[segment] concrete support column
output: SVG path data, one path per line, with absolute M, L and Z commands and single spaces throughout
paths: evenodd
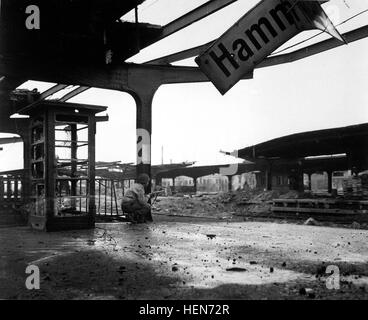
M 162 186 L 162 177 L 160 176 L 156 176 L 156 185 L 158 186 Z
M 272 190 L 272 173 L 271 169 L 267 169 L 269 170 L 266 170 L 265 175 L 265 180 L 266 190 L 268 191 Z
M 151 177 L 151 145 L 152 123 L 152 104 L 153 98 L 159 86 L 155 82 L 151 83 L 142 82 L 136 84 L 130 93 L 133 97 L 135 99 L 137 112 L 136 117 L 137 139 L 137 177 L 139 174 L 146 173 Z
M 332 173 L 333 173 L 332 171 L 328 171 L 327 173 L 328 177 L 328 192 L 331 193 L 332 191 Z
M 272 190 L 272 166 L 273 164 L 271 160 L 267 159 L 264 159 L 260 161 L 260 165 L 262 166 L 262 170 L 264 173 L 264 179 L 265 183 L 264 186 L 265 190 L 269 191 Z
M 311 181 L 312 177 L 312 173 L 308 173 L 308 183 L 309 191 L 312 191 L 312 179 Z
M 196 193 L 197 191 L 197 177 L 193 177 L 194 189 Z
M 298 175 L 298 191 L 300 192 L 304 192 L 304 175 L 303 171 L 300 171 Z
M 0 206 L 2 205 L 4 198 L 4 182 L 3 177 L 0 177 Z
M 304 192 L 304 164 L 302 160 L 301 160 L 299 161 L 298 162 L 298 166 L 297 173 L 298 179 L 297 177 L 298 183 L 298 189 L 296 189 L 300 192 Z
M 232 192 L 232 188 L 233 190 L 232 185 L 232 180 L 233 176 L 229 176 L 231 175 L 227 176 L 228 180 L 228 192 Z
M 129 84 L 130 90 L 129 92 L 135 100 L 136 104 L 136 110 L 137 146 L 137 162 L 136 173 L 137 177 L 143 173 L 147 174 L 152 179 L 151 170 L 151 145 L 152 123 L 152 104 L 154 95 L 159 87 L 161 85 L 154 80 L 142 77 L 135 82 Z M 150 178 L 150 183 L 146 190 L 146 193 L 150 193 L 152 188 L 151 180 Z M 152 221 L 151 212 L 145 219 Z

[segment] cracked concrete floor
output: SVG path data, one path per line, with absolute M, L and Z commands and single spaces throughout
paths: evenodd
M 33 231 L 26 227 L 0 228 L 0 299 L 7 299 L 368 299 L 368 231 L 349 229 L 265 222 L 222 222 L 211 220 L 159 216 L 153 224 L 133 225 L 126 223 L 98 224 L 95 230 L 43 233 Z M 28 264 L 39 265 L 41 276 L 41 289 L 29 291 L 25 287 L 25 269 Z M 327 290 L 325 268 L 329 265 L 338 266 L 340 274 L 340 289 Z

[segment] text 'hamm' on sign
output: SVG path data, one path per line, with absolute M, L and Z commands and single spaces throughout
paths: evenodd
M 271 53 L 283 44 L 303 30 L 320 29 L 327 32 L 341 40 L 343 40 L 317 1 L 299 1 L 295 2 L 280 0 L 264 0 L 259 3 L 244 16 L 208 49 L 195 60 L 201 69 L 215 85 L 222 94 L 226 93 L 233 85 L 248 74 L 252 73 L 255 66 L 261 62 Z

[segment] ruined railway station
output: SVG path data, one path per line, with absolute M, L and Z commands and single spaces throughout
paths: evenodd
M 171 2 L 167 0 L 0 0 L 0 300 L 70 299 L 141 300 L 368 299 L 368 139 L 367 96 L 363 84 L 367 79 L 367 5 L 364 1 L 238 0 L 198 0 Z

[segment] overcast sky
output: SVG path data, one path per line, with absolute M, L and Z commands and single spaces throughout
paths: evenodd
M 281 136 L 306 131 L 344 126 L 368 122 L 368 86 L 368 38 L 344 46 L 294 63 L 255 70 L 253 80 L 244 80 L 235 85 L 226 95 L 222 96 L 211 83 L 204 83 L 162 86 L 155 95 L 153 106 L 152 164 L 161 164 L 161 147 L 164 147 L 164 162 L 197 161 L 198 165 L 229 163 L 235 161 L 231 157 L 220 155 L 219 150 L 231 151 Z M 107 105 L 110 122 L 98 124 L 96 154 L 98 160 L 132 162 L 136 162 L 135 104 L 133 99 L 125 93 L 96 89 L 91 89 L 69 101 L 74 102 Z M 258 1 L 240 0 L 224 10 L 144 50 L 128 61 L 139 63 L 205 43 L 218 37 Z M 140 9 L 140 21 L 164 25 L 184 13 L 205 2 L 198 0 L 152 0 L 145 3 Z M 336 24 L 368 8 L 368 2 L 364 0 L 333 0 L 323 6 Z M 22 168 L 22 147 L 18 144 L 4 146 L 4 151 L 0 152 L 0 170 Z M 368 12 L 338 27 L 342 33 L 363 25 L 367 20 Z M 31 89 L 37 86 L 41 92 L 53 84 L 29 82 L 21 87 Z M 290 41 L 287 45 L 309 37 L 319 32 L 311 31 L 302 33 Z M 176 64 L 183 65 L 194 65 L 193 58 Z M 322 35 L 307 44 L 325 39 L 330 36 Z M 132 15 L 127 15 L 125 19 L 130 19 Z

